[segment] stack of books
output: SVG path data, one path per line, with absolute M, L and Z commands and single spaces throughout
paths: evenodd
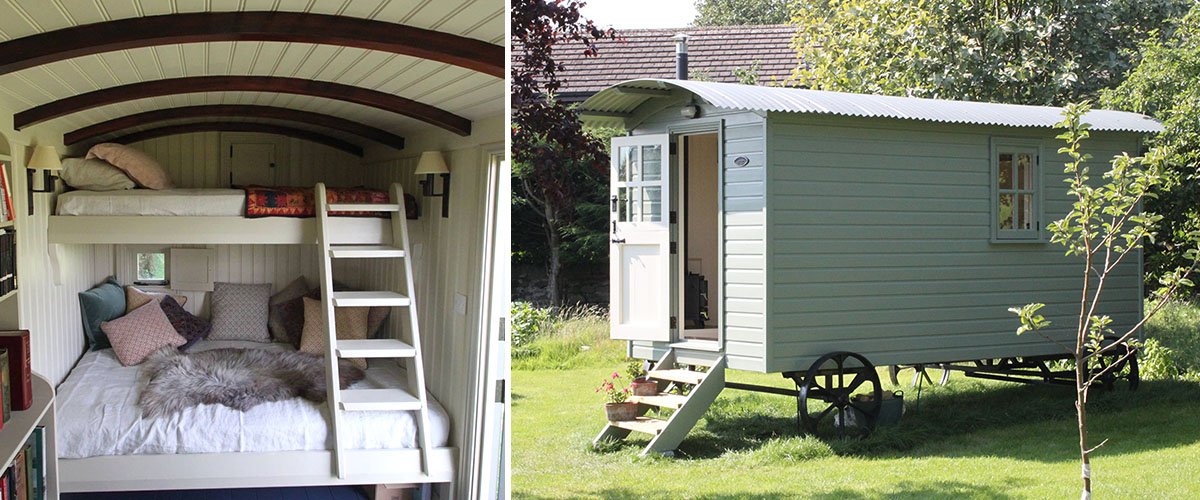
M 0 199 L 0 223 L 11 221 L 15 220 L 15 215 L 12 201 L 10 184 L 7 173 L 7 165 L 0 163 Z
M 2 403 L 3 420 L 0 424 L 0 429 L 3 429 L 3 423 L 8 421 L 12 411 L 23 411 L 29 409 L 32 405 L 32 383 L 31 368 L 30 339 L 28 330 L 16 330 L 12 331 L 0 331 L 0 399 Z
M 16 233 L 14 229 L 10 227 L 8 228 L 0 228 L 0 297 L 17 289 L 17 264 L 16 257 L 17 253 L 16 240 Z
M 45 428 L 40 426 L 34 429 L 29 438 L 0 478 L 0 500 L 44 500 L 46 496 L 46 467 L 45 444 Z

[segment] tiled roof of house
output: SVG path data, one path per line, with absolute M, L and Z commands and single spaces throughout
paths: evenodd
M 798 65 L 798 57 L 791 44 L 796 28 L 786 25 L 750 25 L 744 26 L 693 27 L 670 29 L 616 30 L 620 40 L 605 39 L 597 43 L 598 57 L 584 57 L 582 43 L 565 43 L 554 47 L 554 58 L 565 66 L 559 75 L 564 84 L 560 92 L 565 100 L 576 100 L 623 81 L 642 78 L 675 78 L 675 43 L 671 37 L 681 33 L 689 34 L 689 71 L 700 71 L 710 79 L 719 82 L 738 82 L 733 70 L 738 68 L 749 69 L 757 60 L 760 85 L 784 81 Z

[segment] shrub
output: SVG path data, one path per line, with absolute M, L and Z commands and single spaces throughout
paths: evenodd
M 537 353 L 529 347 L 543 331 L 551 316 L 551 308 L 538 308 L 527 302 L 515 301 L 511 303 L 511 320 L 512 326 L 511 337 L 511 344 L 513 357 L 523 357 Z
M 1144 326 L 1148 345 L 1150 340 L 1155 342 L 1157 353 L 1152 352 L 1148 347 L 1140 354 L 1139 365 L 1149 367 L 1152 361 L 1158 363 L 1158 357 L 1166 358 L 1177 375 L 1200 374 L 1200 306 L 1190 301 L 1178 301 L 1166 305 Z M 1143 372 L 1159 374 L 1144 367 Z M 1155 368 L 1167 368 L 1156 366 Z

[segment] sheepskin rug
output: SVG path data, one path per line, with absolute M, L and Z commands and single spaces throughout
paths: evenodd
M 317 403 L 326 402 L 326 383 L 323 357 L 296 351 L 280 351 L 256 349 L 222 348 L 187 354 L 180 353 L 173 347 L 166 347 L 151 355 L 143 367 L 143 376 L 149 379 L 139 398 L 144 418 L 151 419 L 170 415 L 199 404 L 220 404 L 243 411 L 263 403 L 298 397 Z M 364 371 L 343 360 L 339 360 L 340 387 L 344 389 L 366 377 Z

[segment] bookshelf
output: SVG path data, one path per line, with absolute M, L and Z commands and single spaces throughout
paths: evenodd
M 46 500 L 58 500 L 57 459 L 54 425 L 54 389 L 47 379 L 35 372 L 32 376 L 32 385 L 33 391 L 32 404 L 29 409 L 22 411 L 12 411 L 10 419 L 4 424 L 0 432 L 0 472 L 11 463 L 28 439 L 36 426 L 43 426 L 45 430 L 46 486 Z

